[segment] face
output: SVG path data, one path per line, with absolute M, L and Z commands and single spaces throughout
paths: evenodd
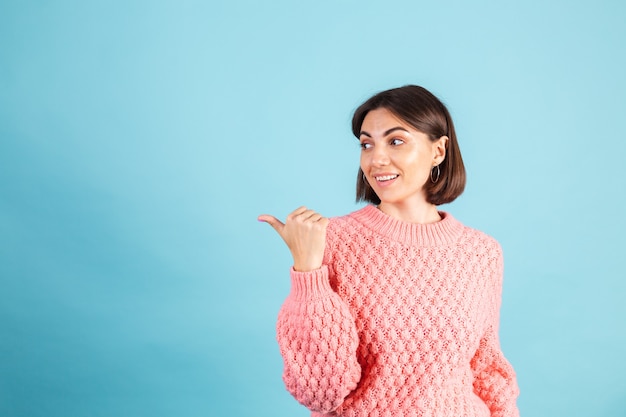
M 426 134 L 416 130 L 410 125 L 400 119 L 384 107 L 368 112 L 362 124 L 360 133 L 361 153 L 360 166 L 368 182 L 381 200 L 381 205 L 401 205 L 422 204 L 426 202 L 424 187 L 426 181 L 430 181 L 430 172 L 433 167 L 441 163 L 445 156 L 445 145 L 448 138 L 444 136 L 435 141 L 431 141 Z

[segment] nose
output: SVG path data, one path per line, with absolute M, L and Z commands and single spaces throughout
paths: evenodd
M 385 146 L 375 146 L 373 150 L 372 157 L 372 163 L 376 166 L 384 166 L 388 164 L 389 164 L 389 156 Z

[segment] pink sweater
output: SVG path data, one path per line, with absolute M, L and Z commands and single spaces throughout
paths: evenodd
M 349 215 L 331 219 L 328 227 L 324 264 L 320 270 L 302 273 L 291 270 L 292 288 L 280 311 L 277 326 L 277 336 L 284 363 L 284 383 L 294 397 L 312 411 L 312 416 L 389 417 L 411 416 L 448 417 L 514 417 L 519 415 L 516 405 L 518 390 L 514 371 L 501 352 L 498 337 L 499 314 L 503 267 L 501 248 L 493 238 L 465 226 L 444 212 L 440 222 L 424 225 L 406 223 L 386 215 L 373 206 L 367 206 Z

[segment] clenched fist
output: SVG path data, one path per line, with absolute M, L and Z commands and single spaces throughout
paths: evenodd
M 305 272 L 321 268 L 325 246 L 326 230 L 329 220 L 316 212 L 305 207 L 300 207 L 288 215 L 285 223 L 270 215 L 260 215 L 257 220 L 270 224 L 282 238 L 288 247 L 292 255 L 294 262 L 293 268 L 297 271 Z

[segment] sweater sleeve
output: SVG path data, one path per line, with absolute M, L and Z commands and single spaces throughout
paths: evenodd
M 328 413 L 341 405 L 348 394 L 355 389 L 361 376 L 361 369 L 356 356 L 358 344 L 358 336 L 354 320 L 347 306 L 330 286 L 328 266 L 324 265 L 321 269 L 309 272 L 298 272 L 291 270 L 292 288 L 279 313 L 277 324 L 277 338 L 284 364 L 283 379 L 287 389 L 299 402 L 314 412 Z
M 518 417 L 519 413 L 516 403 L 519 392 L 515 372 L 500 350 L 498 339 L 494 328 L 490 327 L 481 342 L 478 350 L 471 363 L 474 374 L 474 390 L 490 409 L 492 417 Z
M 497 256 L 494 262 L 493 277 L 495 278 L 490 284 L 490 290 L 486 293 L 491 295 L 488 301 L 490 319 L 483 336 L 480 341 L 479 346 L 471 362 L 474 378 L 473 386 L 476 393 L 490 409 L 492 417 L 520 417 L 516 402 L 519 392 L 516 376 L 513 368 L 507 360 L 501 350 L 498 333 L 499 325 L 499 314 L 501 303 L 503 268 L 503 262 L 501 250 L 498 244 Z

